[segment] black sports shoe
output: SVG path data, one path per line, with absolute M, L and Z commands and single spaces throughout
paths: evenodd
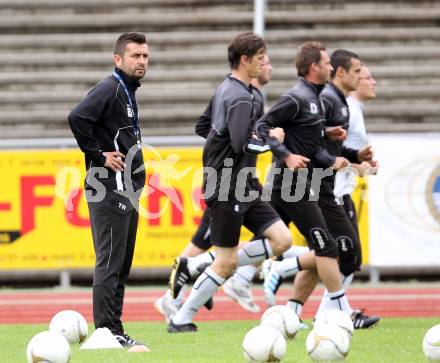
M 368 316 L 364 314 L 363 313 L 363 309 L 359 310 L 354 310 L 351 316 L 353 322 L 354 328 L 355 329 L 365 329 L 373 327 L 379 323 L 380 319 L 379 317 L 375 316 Z
M 214 305 L 214 302 L 212 297 L 210 298 L 206 301 L 204 305 L 208 310 L 212 310 Z
M 198 331 L 197 327 L 194 323 L 180 324 L 175 324 L 171 319 L 170 321 L 167 328 L 167 332 L 170 333 L 177 333 L 192 332 L 196 332 Z
M 122 334 L 114 334 L 114 336 L 118 341 L 121 345 L 122 347 L 127 348 L 132 347 L 138 345 L 144 345 L 144 346 L 146 345 L 142 342 L 137 341 L 129 336 L 128 334 L 124 333 Z
M 179 293 L 183 286 L 187 284 L 191 276 L 187 267 L 188 263 L 188 259 L 185 257 L 177 257 L 174 262 L 172 270 L 169 281 L 169 287 L 172 293 L 174 299 L 178 297 Z

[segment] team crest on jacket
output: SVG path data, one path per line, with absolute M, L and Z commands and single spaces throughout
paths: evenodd
M 132 109 L 130 105 L 126 105 L 127 109 L 127 113 L 128 117 L 132 118 L 133 116 L 134 118 L 134 114 Z
M 348 114 L 347 107 L 342 107 L 341 110 L 341 112 L 344 117 L 348 116 Z
M 426 198 L 429 209 L 431 213 L 437 222 L 440 223 L 440 163 L 434 169 L 429 178 L 426 193 Z
M 310 112 L 313 114 L 318 114 L 318 108 L 316 104 L 312 102 L 311 104 L 310 102 Z

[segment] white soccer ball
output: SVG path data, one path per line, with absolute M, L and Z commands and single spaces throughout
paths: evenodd
M 242 346 L 244 355 L 249 362 L 278 362 L 282 360 L 286 351 L 286 341 L 283 335 L 276 329 L 272 327 L 260 325 L 252 329 L 245 335 Z
M 344 312 L 340 310 L 335 309 L 331 309 L 323 312 L 317 319 L 315 322 L 315 326 L 318 324 L 325 324 L 336 325 L 343 329 L 348 335 L 351 340 L 354 332 L 354 326 L 352 321 L 350 317 Z
M 53 316 L 49 325 L 49 331 L 54 332 L 61 334 L 66 338 L 69 343 L 80 343 L 84 341 L 87 337 L 88 333 L 88 327 L 87 322 L 83 316 L 79 313 L 75 311 L 71 310 L 66 310 L 59 312 Z
M 292 339 L 296 334 L 300 328 L 301 323 L 299 318 L 293 310 L 284 305 L 276 305 L 271 307 L 265 311 L 261 318 L 261 325 L 266 326 L 270 326 L 278 330 L 283 334 L 286 339 Z
M 329 324 L 318 324 L 309 334 L 306 341 L 306 348 L 309 355 L 312 359 L 318 361 L 325 360 L 329 361 L 342 359 L 346 357 L 348 353 L 350 345 L 350 340 L 346 332 L 338 326 Z
M 426 357 L 432 361 L 440 361 L 440 324 L 438 324 L 429 329 L 426 333 L 423 340 L 423 350 Z
M 57 333 L 47 331 L 43 331 L 33 337 L 28 344 L 26 352 L 27 360 L 28 363 L 40 362 L 61 363 L 65 363 L 69 362 L 70 356 L 70 346 L 65 337 Z

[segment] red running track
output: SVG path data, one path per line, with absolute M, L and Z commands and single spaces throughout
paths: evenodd
M 440 317 L 440 288 L 413 287 L 409 288 L 389 287 L 374 287 L 351 287 L 348 294 L 352 308 L 366 308 L 366 312 L 370 315 L 378 315 L 382 317 Z M 35 292 L 8 292 L 0 293 L 0 324 L 29 323 L 47 323 L 57 311 L 69 309 L 81 312 L 88 321 L 92 321 L 92 303 L 91 292 L 62 292 L 54 290 Z M 126 294 L 123 321 L 159 321 L 163 320 L 161 316 L 153 307 L 153 303 L 165 290 L 135 290 L 131 292 L 129 288 Z M 262 314 L 252 314 L 244 310 L 221 291 L 216 294 L 214 309 L 208 312 L 204 307 L 197 315 L 197 321 L 222 320 L 252 320 L 258 318 Z M 318 288 L 304 308 L 303 317 L 307 319 L 313 316 L 319 303 L 323 290 Z M 255 300 L 264 311 L 265 305 L 261 288 L 255 288 L 254 292 Z M 278 294 L 278 302 L 284 304 L 289 296 L 289 288 L 281 288 Z

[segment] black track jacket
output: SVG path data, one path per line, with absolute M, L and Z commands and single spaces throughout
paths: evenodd
M 131 109 L 129 100 L 120 82 L 113 76 L 108 76 L 96 85 L 86 96 L 70 113 L 68 117 L 69 124 L 80 148 L 84 152 L 87 172 L 85 187 L 89 189 L 95 189 L 93 185 L 89 185 L 91 167 L 103 167 L 106 159 L 102 152 L 119 151 L 125 155 L 126 169 L 122 172 L 114 172 L 110 169 L 106 168 L 108 172 L 108 177 L 102 177 L 93 171 L 94 177 L 105 186 L 105 190 L 127 190 L 128 177 L 131 181 L 128 191 L 137 191 L 145 185 L 145 170 L 143 166 L 140 131 L 136 136 L 136 129 L 134 124 L 137 107 L 135 97 L 135 91 L 140 85 L 139 81 L 129 77 L 117 68 L 115 70 L 123 79 L 134 102 L 133 106 L 134 110 Z

